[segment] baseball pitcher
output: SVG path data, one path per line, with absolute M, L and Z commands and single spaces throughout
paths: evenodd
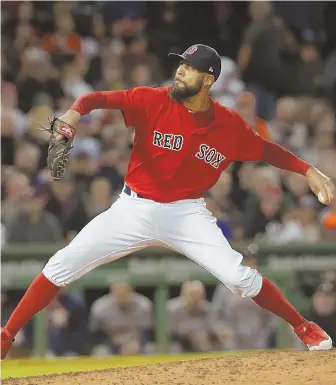
M 71 243 L 52 256 L 41 273 L 34 280 L 1 332 L 1 358 L 5 357 L 17 333 L 34 315 L 47 306 L 61 287 L 71 283 L 98 266 L 114 261 L 135 251 L 154 245 L 178 251 L 213 274 L 236 295 L 252 299 L 256 304 L 280 317 L 291 325 L 298 336 L 310 350 L 324 350 L 332 348 L 332 340 L 319 326 L 305 319 L 286 299 L 273 283 L 259 274 L 257 270 L 241 264 L 242 255 L 231 247 L 216 224 L 216 219 L 206 207 L 203 196 L 218 180 L 222 172 L 234 161 L 264 161 L 276 167 L 305 175 L 312 190 L 326 204 L 331 203 L 335 195 L 335 188 L 330 179 L 315 168 L 282 147 L 259 136 L 235 111 L 221 105 L 209 97 L 209 90 L 220 74 L 221 68 L 220 56 L 213 48 L 198 43 L 185 51 L 182 55 L 170 54 L 180 62 L 173 83 L 170 87 L 138 87 L 126 90 L 88 93 L 78 99 L 65 115 L 50 121 L 51 137 L 47 164 L 55 181 L 61 179 L 68 163 L 77 124 L 81 117 L 96 109 L 114 109 L 122 111 L 127 126 L 135 128 L 134 143 L 124 187 L 119 198 L 109 209 L 93 219 L 74 239 Z

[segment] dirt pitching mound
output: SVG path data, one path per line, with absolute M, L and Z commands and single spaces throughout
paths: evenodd
M 3 381 L 3 385 L 97 385 L 209 385 L 298 385 L 336 385 L 336 350 L 326 352 L 288 351 L 259 352 L 215 358 L 186 361 L 147 366 L 141 366 L 106 370 L 35 377 L 30 377 L 18 379 L 8 379 Z

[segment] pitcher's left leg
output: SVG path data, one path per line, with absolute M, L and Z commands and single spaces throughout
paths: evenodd
M 216 220 L 201 201 L 191 203 L 185 202 L 172 205 L 169 214 L 169 220 L 165 221 L 164 241 L 170 246 L 194 261 L 214 275 L 235 294 L 253 299 L 256 304 L 278 316 L 289 323 L 294 329 L 299 338 L 307 345 L 310 350 L 326 350 L 332 347 L 331 338 L 318 326 L 305 320 L 287 300 L 272 282 L 260 275 L 257 270 L 241 264 L 243 258 L 241 254 L 233 250 L 217 225 Z

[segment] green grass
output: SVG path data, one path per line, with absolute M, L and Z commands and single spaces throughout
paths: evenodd
M 52 374 L 70 372 L 77 372 L 115 368 L 142 365 L 146 365 L 185 360 L 212 357 L 220 357 L 229 354 L 242 354 L 239 352 L 218 353 L 198 354 L 168 355 L 146 356 L 129 357 L 121 356 L 114 356 L 106 358 L 95 358 L 91 357 L 75 358 L 45 359 L 11 359 L 1 362 L 1 378 L 35 376 L 47 374 Z

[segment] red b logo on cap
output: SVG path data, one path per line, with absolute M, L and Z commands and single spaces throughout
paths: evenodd
M 186 54 L 191 55 L 197 51 L 198 47 L 195 45 L 193 46 L 191 46 L 186 52 Z

